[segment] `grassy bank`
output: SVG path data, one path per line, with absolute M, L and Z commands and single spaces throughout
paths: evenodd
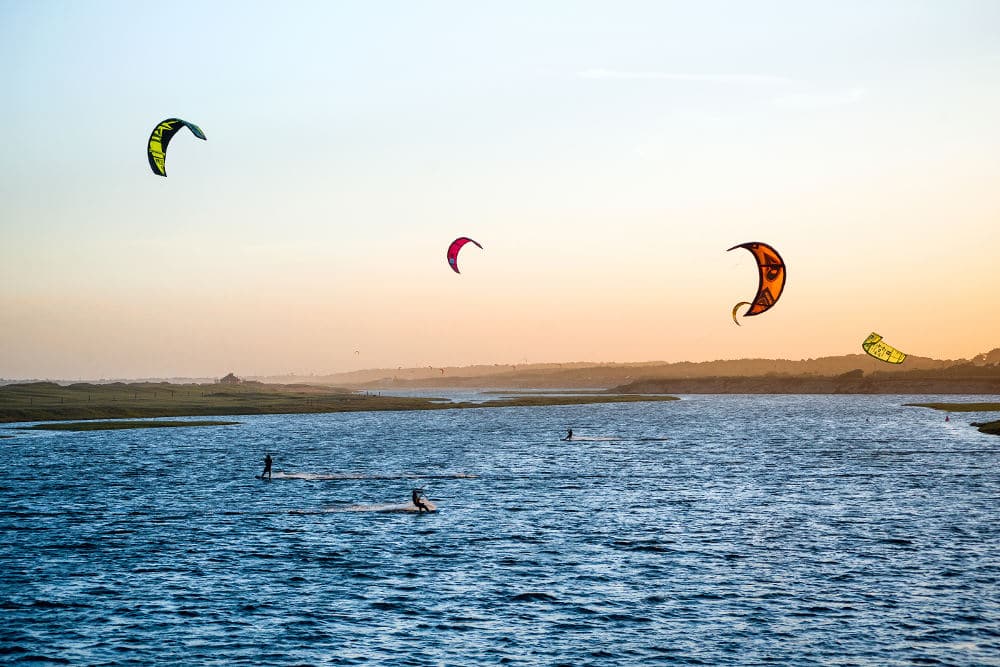
M 950 412 L 975 412 L 1000 411 L 1000 403 L 908 403 L 907 406 L 923 407 Z
M 261 384 L 225 385 L 179 385 L 164 383 L 118 383 L 99 385 L 81 383 L 67 386 L 46 382 L 0 386 L 0 422 L 87 420 L 229 415 L 278 414 L 459 409 L 463 408 L 526 407 L 663 400 L 677 400 L 670 396 L 651 397 L 622 394 L 575 396 L 523 396 L 477 403 L 453 403 L 427 398 L 381 396 L 376 393 L 354 393 L 342 389 L 304 385 L 269 385 Z
M 996 421 L 982 423 L 974 422 L 970 425 L 977 427 L 980 432 L 996 435 L 1000 435 L 1000 420 Z

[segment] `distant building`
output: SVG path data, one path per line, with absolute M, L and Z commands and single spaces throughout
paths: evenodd
M 226 384 L 241 384 L 243 381 L 232 373 L 229 373 L 224 377 L 219 380 L 219 383 Z

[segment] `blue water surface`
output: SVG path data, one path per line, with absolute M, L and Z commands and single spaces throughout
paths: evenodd
M 981 401 L 998 397 L 804 396 L 689 396 L 674 402 L 416 412 L 241 416 L 239 426 L 88 432 L 21 432 L 0 441 L 5 463 L 0 492 L 0 663 L 165 664 L 619 665 L 623 664 L 790 665 L 1000 664 L 1000 438 L 981 434 L 967 422 L 997 418 L 997 413 L 946 415 L 902 403 L 937 399 Z M 412 487 L 422 486 L 441 511 L 433 515 L 368 511 L 408 501 Z M 271 482 L 256 479 L 265 451 L 273 455 L 277 474 Z M 581 440 L 560 441 L 570 426 Z

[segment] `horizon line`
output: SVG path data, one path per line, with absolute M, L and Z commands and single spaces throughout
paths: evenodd
M 723 358 L 698 361 L 683 360 L 678 361 L 653 360 L 629 362 L 607 361 L 527 362 L 519 364 L 503 363 L 479 363 L 456 366 L 439 366 L 377 367 L 325 372 L 295 372 L 239 375 L 232 371 L 217 375 L 179 375 L 173 374 L 120 377 L 80 378 L 25 377 L 15 378 L 0 376 L 0 384 L 10 384 L 28 382 L 102 383 L 163 381 L 172 380 L 192 380 L 217 382 L 229 373 L 243 380 L 261 380 L 271 378 L 310 378 L 353 375 L 375 372 L 398 372 L 454 370 L 477 368 L 510 367 L 515 370 L 543 367 L 555 367 L 572 366 L 577 368 L 619 366 L 617 367 L 693 365 L 740 362 L 776 362 L 801 363 L 848 357 L 866 357 L 865 353 L 858 352 L 796 359 L 759 357 Z M 937 362 L 970 362 L 980 357 L 985 357 L 1000 350 L 1000 346 L 968 358 L 962 357 L 941 359 L 910 354 L 909 358 Z

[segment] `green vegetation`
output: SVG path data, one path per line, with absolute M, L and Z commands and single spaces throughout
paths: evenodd
M 981 423 L 974 422 L 970 425 L 977 427 L 980 432 L 996 435 L 1000 435 L 1000 420 L 996 421 Z
M 116 383 L 101 385 L 81 383 L 65 386 L 49 382 L 0 385 L 0 422 L 152 418 L 163 417 L 375 411 L 425 410 L 560 405 L 661 400 L 676 400 L 668 396 L 651 397 L 635 395 L 563 396 L 528 396 L 477 403 L 453 403 L 431 398 L 381 396 L 375 393 L 356 393 L 343 389 L 300 384 L 274 385 L 257 383 L 200 385 L 196 384 L 179 385 L 166 383 Z
M 1000 403 L 908 403 L 907 406 L 924 407 L 939 410 L 953 412 L 975 412 L 1000 411 Z
M 118 430 L 131 429 L 188 427 L 205 426 L 217 426 L 236 425 L 241 422 L 224 421 L 94 421 L 87 422 L 66 422 L 39 424 L 26 427 L 17 427 L 17 430 L 41 430 L 74 431 Z

